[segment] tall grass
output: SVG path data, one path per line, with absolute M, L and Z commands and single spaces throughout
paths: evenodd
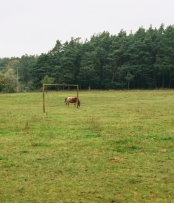
M 68 108 L 64 102 L 64 98 L 68 96 L 75 96 L 75 92 L 47 92 L 45 96 L 46 102 L 46 113 L 43 113 L 42 106 L 42 93 L 4 94 L 0 95 L 1 106 L 0 113 L 0 202 L 7 203 L 29 202 L 36 203 L 46 202 L 50 203 L 63 202 L 103 202 L 173 202 L 174 198 L 174 102 L 174 91 L 155 91 L 98 91 L 80 92 L 81 107 L 77 109 L 72 105 Z

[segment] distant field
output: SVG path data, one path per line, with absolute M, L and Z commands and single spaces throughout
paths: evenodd
M 0 94 L 0 193 L 0 202 L 5 203 L 23 203 L 27 202 L 36 203 L 81 203 L 96 203 L 133 202 L 174 202 L 174 91 L 170 90 L 162 91 L 153 90 L 151 91 L 87 91 L 79 92 L 79 97 L 81 101 L 81 107 L 77 109 L 71 103 L 69 109 L 64 102 L 64 98 L 68 96 L 75 96 L 76 92 L 60 92 L 49 92 L 45 94 L 46 104 L 46 113 L 43 113 L 42 104 L 42 93 Z

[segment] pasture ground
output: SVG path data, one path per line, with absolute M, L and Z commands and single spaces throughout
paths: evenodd
M 0 101 L 1 102 L 0 111 L 0 202 L 5 203 L 68 203 L 72 202 L 91 203 L 138 202 L 161 202 L 163 203 L 174 202 L 174 90 L 153 90 L 151 91 L 86 91 L 79 92 L 79 97 L 81 101 L 81 107 L 77 109 L 71 103 L 69 108 L 64 105 L 64 98 L 68 96 L 75 96 L 76 93 L 72 91 L 56 92 L 48 92 L 45 94 L 46 104 L 46 113 L 43 113 L 42 106 L 42 93 L 0 94 Z

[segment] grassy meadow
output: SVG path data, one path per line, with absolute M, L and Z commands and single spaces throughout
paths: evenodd
M 30 93 L 0 94 L 0 202 L 5 203 L 93 203 L 136 202 L 160 202 L 165 203 L 174 202 L 174 90 L 162 90 L 140 91 L 85 91 L 79 92 L 79 97 L 81 101 L 81 106 L 77 109 L 71 103 L 69 109 L 64 102 L 64 98 L 68 96 L 76 96 L 76 91 L 67 91 L 49 92 L 45 93 L 46 107 L 46 112 L 43 114 L 42 101 L 42 93 Z

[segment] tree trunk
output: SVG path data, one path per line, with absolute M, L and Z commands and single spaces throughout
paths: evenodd
M 91 85 L 89 81 L 88 88 L 89 92 L 91 89 Z
M 164 73 L 162 76 L 162 88 L 164 88 Z
M 168 86 L 170 90 L 171 86 L 171 75 L 169 70 L 169 86 Z
M 115 77 L 115 73 L 116 65 L 114 65 L 112 75 L 112 82 L 114 82 Z
M 130 86 L 130 81 L 128 81 L 128 91 Z

